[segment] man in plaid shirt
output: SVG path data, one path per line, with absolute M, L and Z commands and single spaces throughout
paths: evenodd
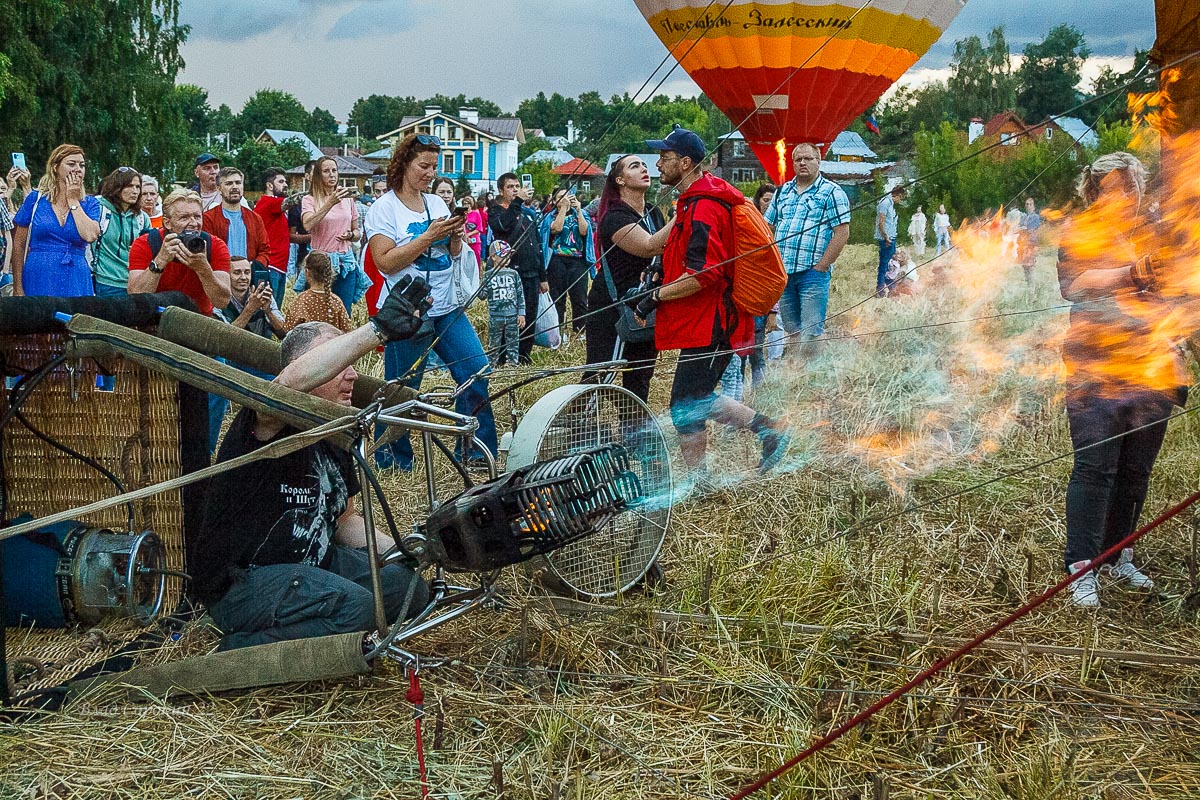
M 802 345 L 823 334 L 828 301 L 831 269 L 849 239 L 850 208 L 847 196 L 841 187 L 820 175 L 820 151 L 817 145 L 801 142 L 792 152 L 795 178 L 779 188 L 766 211 L 765 219 L 773 228 L 788 276 L 788 282 L 779 303 L 783 326 L 787 336 L 786 351 L 790 357 L 802 354 Z

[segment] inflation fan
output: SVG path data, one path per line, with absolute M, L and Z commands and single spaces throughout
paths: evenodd
M 649 408 L 635 395 L 615 385 L 570 385 L 558 388 L 543 396 L 526 412 L 514 434 L 506 465 L 509 471 L 608 445 L 620 445 L 628 455 L 629 467 L 641 483 L 642 499 L 604 524 L 597 533 L 527 562 L 531 568 L 541 572 L 555 588 L 571 592 L 585 599 L 607 598 L 631 589 L 644 578 L 658 556 L 670 523 L 672 482 L 669 454 L 663 433 Z

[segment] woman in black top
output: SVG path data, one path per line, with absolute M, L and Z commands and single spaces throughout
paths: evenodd
M 603 269 L 601 253 L 612 277 L 618 299 L 641 282 L 643 274 L 663 250 L 669 230 L 659 209 L 646 206 L 646 194 L 651 184 L 647 166 L 637 155 L 627 155 L 614 162 L 607 177 L 598 209 L 599 250 L 597 254 L 597 270 Z M 588 364 L 612 361 L 617 340 L 618 310 L 602 273 L 592 283 L 588 299 L 589 312 L 586 327 Z M 646 402 L 657 354 L 654 341 L 625 344 L 623 356 L 631 368 L 622 373 L 622 386 Z M 594 372 L 584 372 L 583 382 L 597 382 L 599 376 Z

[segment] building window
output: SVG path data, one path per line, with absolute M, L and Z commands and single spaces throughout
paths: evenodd
M 1005 132 L 1000 134 L 1000 144 L 1007 146 L 1012 146 L 1017 144 L 1017 138 L 1014 134 Z
M 457 141 L 461 141 L 463 137 L 463 128 L 459 126 L 455 126 L 453 129 L 453 140 Z
M 454 173 L 455 160 L 453 151 L 442 153 L 442 169 L 441 171 L 443 175 L 449 175 Z
M 746 156 L 747 148 L 745 141 L 733 141 L 732 154 L 734 158 L 742 158 Z
M 1054 132 L 1053 128 L 1048 126 L 1045 130 L 1045 135 L 1047 140 L 1051 140 Z
M 444 123 L 438 123 L 434 128 L 434 132 L 437 137 L 444 140 L 447 138 L 446 127 Z
M 462 156 L 462 172 L 468 174 L 473 174 L 475 171 L 475 154 L 471 152 L 464 152 Z

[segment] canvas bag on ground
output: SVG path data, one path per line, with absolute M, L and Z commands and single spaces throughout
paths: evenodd
M 556 350 L 561 344 L 561 337 L 559 331 L 559 320 L 556 308 L 548 292 L 539 292 L 537 315 L 535 322 L 535 332 L 534 341 L 536 345 Z

